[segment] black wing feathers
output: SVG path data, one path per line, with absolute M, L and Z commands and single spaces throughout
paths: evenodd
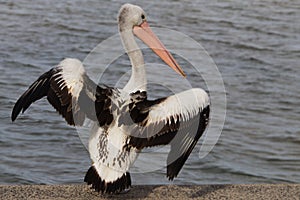
M 86 74 L 84 77 L 85 83 L 84 87 L 85 87 L 81 92 L 78 99 L 78 104 L 80 105 L 80 109 L 85 113 L 88 118 L 94 121 L 98 121 L 99 125 L 99 126 L 103 126 L 108 125 L 112 122 L 113 118 L 111 111 L 112 102 L 111 99 L 113 92 L 113 88 L 103 85 L 100 86 L 95 84 Z M 89 97 L 93 95 L 93 98 Z
M 130 117 L 127 115 L 123 115 L 121 119 L 120 118 L 120 123 L 124 123 L 125 125 L 129 125 L 133 122 L 142 126 L 148 121 L 146 121 L 151 108 L 151 106 L 158 104 L 164 101 L 167 98 L 162 98 L 154 100 L 147 100 L 147 95 L 146 91 L 138 91 L 130 94 L 131 98 L 131 102 L 130 102 L 128 107 L 129 109 L 129 113 Z M 127 118 L 127 120 L 125 119 L 123 118 Z
M 84 73 L 83 79 L 88 82 L 88 86 L 84 84 L 77 101 L 76 97 L 73 97 L 66 84 L 61 73 L 63 69 L 60 67 L 55 67 L 50 70 L 39 77 L 27 90 L 17 101 L 13 109 L 11 117 L 12 121 L 14 121 L 20 113 L 21 111 L 23 112 L 34 102 L 46 96 L 50 104 L 64 117 L 68 124 L 73 125 L 82 125 L 84 121 L 86 116 L 93 120 L 98 120 L 95 116 L 95 107 L 89 105 L 96 104 L 87 94 L 87 90 L 91 89 L 91 94 L 96 86 Z M 100 95 L 99 99 L 105 99 Z
M 112 103 L 111 99 L 112 93 L 113 93 L 112 88 L 109 87 L 103 88 L 99 86 L 97 86 L 96 91 L 95 98 L 96 96 L 95 105 L 95 106 L 97 118 L 99 125 L 100 126 L 110 125 L 113 120 L 113 115 L 111 109 Z
M 140 150 L 146 147 L 150 147 L 158 145 L 164 145 L 169 144 L 171 145 L 171 149 L 168 155 L 167 164 L 167 177 L 172 180 L 176 177 L 194 148 L 200 138 L 204 132 L 207 126 L 209 119 L 210 108 L 208 104 L 207 106 L 199 110 L 197 115 L 187 121 L 182 121 L 180 114 L 173 116 L 169 116 L 169 118 L 159 131 L 153 135 L 149 137 L 145 135 L 138 137 L 134 136 L 130 136 L 127 146 L 132 146 Z M 149 101 L 145 98 L 144 98 L 130 106 L 130 114 L 132 121 L 139 124 L 139 126 L 145 126 L 147 123 L 147 119 L 148 115 L 151 110 L 153 105 L 160 103 L 166 99 L 161 99 L 154 101 Z
M 203 109 L 200 113 L 199 120 L 198 129 L 194 137 L 192 142 L 189 146 L 187 150 L 185 150 L 181 156 L 177 156 L 177 159 L 172 159 L 174 158 L 174 154 L 176 155 L 178 151 L 178 146 L 180 146 L 179 143 L 180 143 L 185 140 L 183 139 L 185 135 L 177 135 L 175 136 L 179 138 L 174 138 L 174 139 L 171 143 L 171 150 L 168 156 L 167 163 L 167 176 L 169 180 L 173 180 L 178 174 L 181 169 L 195 146 L 207 127 L 209 119 L 210 108 L 208 105 L 207 107 Z
M 112 88 L 98 86 L 85 74 L 82 75 L 83 85 L 78 97 L 74 97 L 71 92 L 70 92 L 62 75 L 62 67 L 55 67 L 39 77 L 17 101 L 13 109 L 11 117 L 12 121 L 16 119 L 20 112 L 24 112 L 32 103 L 46 96 L 50 104 L 64 117 L 68 124 L 73 125 L 82 125 L 86 116 L 94 121 L 98 121 L 100 126 L 111 124 L 113 117 L 110 111 L 111 102 Z
M 72 125 L 78 124 L 82 124 L 84 119 L 84 113 L 80 112 L 80 110 L 73 111 L 74 105 L 72 108 L 72 97 L 68 90 L 65 86 L 62 90 L 59 85 L 63 81 L 59 74 L 62 69 L 57 68 L 53 68 L 39 77 L 17 101 L 13 109 L 11 118 L 13 122 L 17 117 L 21 111 L 23 112 L 34 102 L 46 96 L 51 105 L 64 117 L 68 124 Z
M 51 69 L 51 70 L 45 73 L 38 78 L 28 89 L 17 101 L 13 109 L 11 117 L 12 121 L 14 121 L 17 117 L 22 110 L 22 113 L 34 102 L 38 100 L 47 95 L 48 92 L 50 87 L 50 79 L 53 73 L 53 69 Z
M 85 116 L 84 112 L 82 112 L 76 103 L 76 100 L 73 101 L 71 93 L 68 91 L 68 87 L 66 86 L 62 77 L 59 73 L 62 69 L 53 68 L 56 69 L 54 74 L 53 72 L 51 79 L 50 80 L 50 87 L 47 94 L 47 98 L 51 105 L 64 117 L 68 124 L 73 125 L 82 125 L 84 121 L 85 117 Z
M 158 133 L 153 136 L 148 138 L 146 137 L 142 137 L 140 138 L 132 136 L 130 139 L 129 144 L 137 148 L 138 149 L 142 149 L 146 147 L 151 147 L 159 145 L 164 145 L 168 144 L 172 141 L 176 134 L 180 126 L 180 123 L 178 119 L 176 123 L 173 117 L 171 117 L 171 121 L 164 125 L 162 128 Z

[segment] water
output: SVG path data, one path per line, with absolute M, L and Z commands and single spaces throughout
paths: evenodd
M 165 27 L 182 32 L 202 44 L 218 66 L 224 80 L 227 96 L 227 112 L 226 121 L 221 137 L 212 152 L 202 160 L 198 158 L 199 144 L 195 149 L 174 183 L 179 184 L 253 183 L 300 183 L 300 109 L 299 105 L 300 71 L 300 34 L 300 4 L 296 1 L 233 1 L 229 2 L 215 1 L 175 1 L 155 0 L 150 3 L 145 1 L 140 4 L 148 14 L 152 26 Z M 67 126 L 65 122 L 45 100 L 39 101 L 14 123 L 10 122 L 10 114 L 15 101 L 36 78 L 65 57 L 75 57 L 83 60 L 96 45 L 117 32 L 116 16 L 122 1 L 101 2 L 96 0 L 86 1 L 43 1 L 21 0 L 17 2 L 0 2 L 0 58 L 0 72 L 1 122 L 0 145 L 1 156 L 0 175 L 0 184 L 49 184 L 82 183 L 86 171 L 90 165 L 90 159 L 74 128 Z M 165 169 L 160 169 L 153 172 L 132 175 L 134 184 L 155 184 L 168 183 L 165 177 Z M 165 96 L 162 92 L 157 95 Z

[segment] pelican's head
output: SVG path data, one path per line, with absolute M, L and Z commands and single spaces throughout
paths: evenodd
M 186 75 L 173 57 L 158 38 L 152 31 L 149 26 L 147 21 L 145 12 L 141 7 L 127 3 L 123 5 L 120 9 L 118 18 L 119 30 L 121 33 L 126 31 L 127 32 L 132 33 L 136 36 L 152 49 L 162 60 L 174 70 L 181 75 L 185 77 Z
M 140 26 L 145 20 L 146 22 L 146 15 L 144 11 L 141 7 L 127 3 L 128 4 L 124 4 L 120 9 L 118 19 L 119 27 L 120 31 L 122 31 L 129 30 L 134 28 L 134 26 Z

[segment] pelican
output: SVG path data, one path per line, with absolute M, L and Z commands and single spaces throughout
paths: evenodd
M 121 39 L 132 66 L 131 76 L 124 88 L 116 88 L 94 83 L 87 74 L 81 61 L 73 58 L 67 58 L 63 60 L 56 66 L 40 76 L 16 102 L 12 111 L 11 118 L 13 122 L 22 110 L 22 113 L 34 102 L 46 96 L 50 104 L 59 112 L 69 125 L 81 126 L 87 118 L 94 123 L 89 140 L 88 149 L 92 163 L 85 176 L 84 181 L 94 190 L 103 193 L 120 193 L 128 191 L 131 186 L 131 181 L 129 169 L 137 158 L 142 149 L 159 145 L 170 145 L 167 161 L 167 171 L 166 175 L 169 180 L 173 180 L 178 174 L 201 136 L 204 132 L 209 122 L 210 104 L 208 94 L 200 88 L 194 88 L 166 97 L 150 101 L 147 97 L 147 83 L 145 65 L 142 52 L 135 41 L 135 35 L 152 49 L 163 61 L 180 75 L 185 77 L 186 75 L 173 57 L 149 27 L 145 12 L 138 6 L 130 4 L 125 4 L 120 9 L 118 17 L 118 26 Z

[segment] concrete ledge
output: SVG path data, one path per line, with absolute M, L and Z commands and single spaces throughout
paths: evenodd
M 129 192 L 125 194 L 113 195 L 102 195 L 95 192 L 91 191 L 87 185 L 80 184 L 76 185 L 2 185 L 0 187 L 0 199 L 99 199 L 142 199 L 187 199 L 191 198 L 204 199 L 268 199 L 272 200 L 277 199 L 300 199 L 300 184 L 272 184 L 238 185 L 195 185 L 189 186 L 179 185 L 167 185 L 133 186 Z

